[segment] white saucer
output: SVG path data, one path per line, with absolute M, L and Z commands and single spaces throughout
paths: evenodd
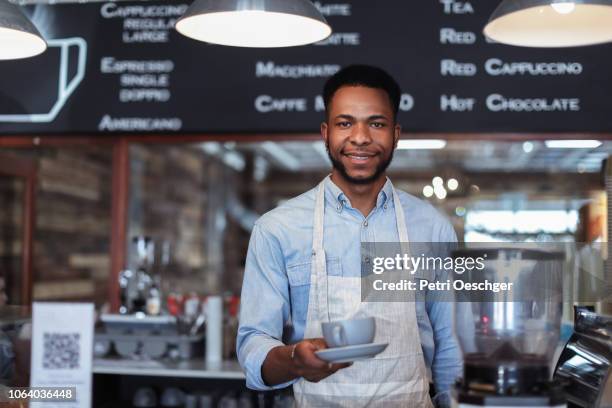
M 371 358 L 385 350 L 389 343 L 369 343 L 367 344 L 363 344 L 350 346 L 330 348 L 314 352 L 320 359 L 332 363 L 339 363 L 350 362 L 363 359 Z

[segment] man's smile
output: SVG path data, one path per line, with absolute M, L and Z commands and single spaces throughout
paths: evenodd
M 365 164 L 367 163 L 376 156 L 378 155 L 377 153 L 367 152 L 356 151 L 354 152 L 343 152 L 342 154 L 349 159 L 352 163 L 359 164 Z

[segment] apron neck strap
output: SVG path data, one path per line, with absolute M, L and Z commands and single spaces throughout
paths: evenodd
M 309 302 L 315 301 L 314 307 L 319 321 L 324 322 L 330 321 L 328 295 L 328 285 L 326 265 L 326 256 L 323 247 L 324 214 L 325 200 L 325 178 L 318 186 L 316 194 L 314 213 L 314 220 L 312 250 L 311 273 L 311 284 Z
M 323 237 L 324 219 L 325 197 L 325 182 L 329 176 L 320 182 L 317 189 L 316 196 L 314 211 L 313 245 L 313 254 L 318 251 L 323 249 Z
M 391 185 L 396 219 L 396 224 L 400 243 L 408 244 L 409 241 L 406 224 L 405 215 L 401 201 L 393 185 Z

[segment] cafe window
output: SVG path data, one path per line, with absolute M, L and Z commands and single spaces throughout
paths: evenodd
M 567 211 L 561 210 L 525 210 L 521 211 L 471 211 L 467 213 L 465 223 L 465 242 L 514 242 L 548 240 L 547 241 L 572 239 L 578 223 L 578 211 L 574 210 Z
M 110 265 L 109 246 L 110 239 L 112 160 L 112 152 L 110 147 L 82 145 L 77 147 L 44 147 L 29 149 L 2 149 L 1 156 L 10 158 L 17 168 L 23 163 L 32 163 L 34 173 L 34 188 L 33 213 L 24 219 L 23 208 L 25 185 L 22 177 L 6 173 L 0 176 L 0 194 L 1 198 L 0 219 L 2 230 L 0 237 L 1 268 L 7 284 L 8 304 L 24 304 L 22 292 L 23 281 L 21 251 L 25 244 L 22 229 L 23 223 L 33 221 L 32 238 L 32 277 L 27 277 L 31 285 L 30 291 L 33 301 L 93 301 L 99 307 L 108 299 L 108 277 Z
M 241 167 L 228 165 L 227 160 L 208 144 L 155 145 L 133 144 L 130 148 L 130 184 L 127 237 L 127 267 L 136 268 L 134 241 L 137 237 L 147 237 L 152 240 L 154 248 L 154 262 L 149 272 L 160 280 L 162 293 L 188 294 L 192 292 L 202 295 L 220 293 L 226 291 L 239 292 L 242 278 L 242 270 L 249 230 L 242 228 L 236 218 L 230 215 L 232 206 L 241 190 L 243 172 Z

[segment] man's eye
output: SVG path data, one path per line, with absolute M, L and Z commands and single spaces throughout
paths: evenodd
M 378 122 L 372 122 L 371 125 L 372 127 L 377 128 L 382 128 L 386 125 L 384 123 Z
M 350 127 L 351 123 L 347 121 L 342 121 L 344 122 L 338 122 L 337 125 L 338 126 L 342 128 L 346 128 Z

